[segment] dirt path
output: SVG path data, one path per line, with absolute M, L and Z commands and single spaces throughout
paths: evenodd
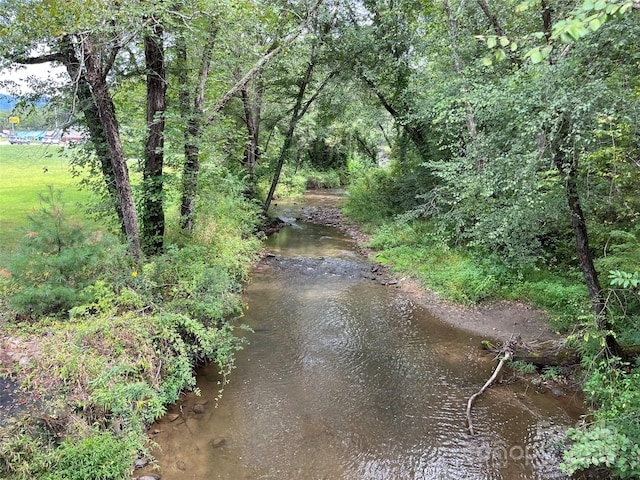
M 549 325 L 543 312 L 522 303 L 502 301 L 485 303 L 474 307 L 466 307 L 446 301 L 435 292 L 425 288 L 413 279 L 401 279 L 394 285 L 410 293 L 416 302 L 447 323 L 496 340 L 506 341 L 513 336 L 520 336 L 526 342 L 537 340 L 547 340 L 561 337 L 550 330 Z M 350 222 L 342 215 L 338 206 L 323 205 L 304 208 L 306 221 L 338 228 L 351 237 L 357 244 L 362 254 L 373 258 L 374 251 L 363 246 L 370 237 L 360 231 L 358 227 Z M 393 275 L 385 266 L 379 266 L 382 274 L 392 279 Z

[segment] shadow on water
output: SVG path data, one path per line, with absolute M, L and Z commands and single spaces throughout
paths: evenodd
M 355 252 L 352 243 L 336 230 L 298 221 L 270 238 L 265 247 L 275 254 L 256 267 L 245 297 L 248 307 L 244 320 L 256 332 L 248 335 L 251 344 L 237 356 L 237 366 L 220 402 L 216 402 L 218 379 L 214 366 L 200 370 L 198 381 L 203 396 L 188 395 L 151 429 L 162 450 L 157 453 L 162 480 L 195 479 L 305 479 L 565 479 L 558 466 L 564 431 L 576 422 L 581 410 L 568 399 L 505 382 L 490 389 L 477 401 L 473 411 L 476 437 L 469 436 L 465 424 L 466 399 L 482 387 L 496 363 L 479 350 L 479 338 L 444 324 L 417 305 L 399 289 L 376 284 L 367 278 L 368 265 Z M 293 218 L 301 218 L 300 212 L 286 212 Z

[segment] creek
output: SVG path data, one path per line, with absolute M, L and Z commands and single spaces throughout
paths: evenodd
M 246 309 L 243 321 L 255 331 L 246 334 L 249 344 L 238 354 L 231 378 L 218 401 L 219 378 L 215 366 L 202 368 L 197 375 L 201 396 L 187 394 L 149 431 L 161 449 L 154 451 L 162 480 L 259 479 L 297 480 L 380 479 L 566 479 L 559 467 L 564 430 L 576 423 L 582 411 L 578 401 L 518 382 L 509 382 L 510 373 L 477 400 L 473 409 L 475 436 L 469 434 L 465 424 L 466 400 L 482 386 L 496 365 L 495 359 L 479 348 L 481 337 L 445 324 L 414 303 L 400 285 L 382 285 L 371 280 L 371 265 L 358 253 L 352 241 L 336 229 L 295 220 L 305 216 L 304 209 L 332 200 L 331 196 L 310 195 L 304 205 L 280 202 L 276 214 L 292 223 L 264 242 L 269 255 L 255 268 L 245 294 Z

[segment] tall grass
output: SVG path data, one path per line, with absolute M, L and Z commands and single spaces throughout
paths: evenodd
M 529 266 L 520 268 L 505 264 L 497 256 L 482 254 L 464 246 L 450 246 L 440 240 L 433 224 L 425 221 L 415 220 L 408 223 L 389 222 L 378 229 L 371 239 L 369 246 L 375 249 L 378 261 L 388 264 L 397 272 L 417 278 L 422 284 L 439 292 L 445 297 L 455 302 L 470 305 L 487 300 L 507 299 L 527 302 L 548 312 L 554 329 L 571 330 L 577 319 L 589 312 L 589 299 L 587 291 L 576 272 L 561 272 L 534 268 Z
M 0 144 L 0 239 L 0 266 L 4 265 L 8 257 L 14 250 L 23 233 L 23 228 L 27 223 L 27 218 L 39 205 L 39 194 L 48 191 L 49 186 L 62 191 L 67 213 L 76 215 L 82 213 L 82 205 L 90 198 L 91 193 L 78 187 L 77 181 L 70 173 L 68 158 L 64 148 L 60 146 L 28 145 L 18 145 Z

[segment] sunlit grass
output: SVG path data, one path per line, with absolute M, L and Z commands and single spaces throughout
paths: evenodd
M 82 213 L 82 205 L 92 194 L 79 188 L 77 179 L 70 174 L 68 158 L 63 147 L 57 146 L 0 144 L 0 239 L 0 266 L 15 248 L 28 222 L 28 216 L 39 207 L 39 194 L 47 191 L 50 186 L 63 192 L 62 197 L 67 213 L 74 215 Z

